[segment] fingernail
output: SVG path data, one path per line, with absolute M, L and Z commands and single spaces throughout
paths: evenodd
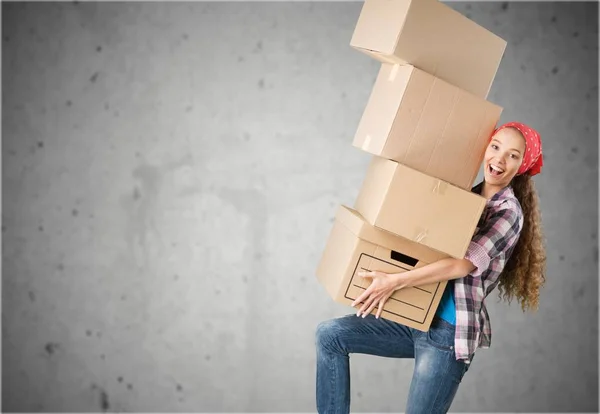
M 362 315 L 363 318 L 367 317 L 366 316 L 366 313 Z
M 360 316 L 360 311 L 358 311 L 356 315 L 357 317 Z

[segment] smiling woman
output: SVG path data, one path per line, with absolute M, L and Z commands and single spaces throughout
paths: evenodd
M 483 159 L 485 180 L 471 190 L 487 199 L 486 205 L 464 259 L 448 258 L 402 273 L 391 274 L 375 271 L 358 274 L 371 280 L 371 284 L 351 305 L 359 307 L 356 314 L 330 320 L 319 324 L 316 334 L 317 360 L 317 407 L 319 413 L 348 413 L 350 408 L 350 379 L 349 354 L 358 353 L 397 358 L 415 358 L 415 367 L 405 412 L 413 414 L 445 413 L 449 410 L 463 377 L 468 371 L 477 348 L 489 348 L 491 343 L 491 325 L 485 303 L 486 298 L 497 286 L 500 295 L 509 301 L 517 297 L 523 310 L 538 307 L 540 289 L 545 280 L 545 252 L 542 240 L 538 200 L 531 176 L 538 174 L 543 164 L 540 136 L 535 130 L 521 123 L 512 122 L 499 127 L 492 134 Z M 379 318 L 385 303 L 396 290 L 443 281 L 449 281 L 429 331 L 425 333 L 392 321 Z M 378 306 L 376 316 L 370 313 Z
M 497 133 L 493 138 L 485 153 L 484 159 L 485 165 L 484 172 L 486 180 L 488 183 L 488 192 L 505 187 L 518 170 L 523 160 L 523 154 L 525 151 L 525 140 L 519 131 L 513 128 L 505 128 Z
M 539 135 L 536 131 L 520 123 L 512 122 L 502 126 L 495 131 L 484 155 L 484 175 L 486 183 L 484 196 L 494 194 L 503 188 L 509 185 L 513 177 L 521 175 L 526 171 L 531 170 L 531 176 L 541 171 L 543 160 Z M 529 138 L 530 144 L 526 145 Z

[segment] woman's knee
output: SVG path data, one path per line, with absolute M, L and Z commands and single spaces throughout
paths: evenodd
M 324 321 L 318 324 L 315 334 L 315 341 L 317 348 L 325 350 L 334 350 L 339 347 L 338 340 L 339 334 L 341 330 L 339 319 L 332 319 L 330 320 Z

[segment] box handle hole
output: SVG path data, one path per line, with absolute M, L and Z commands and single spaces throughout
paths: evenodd
M 401 262 L 410 266 L 413 267 L 418 263 L 418 259 L 409 256 L 393 250 L 391 250 L 391 259 L 396 261 Z

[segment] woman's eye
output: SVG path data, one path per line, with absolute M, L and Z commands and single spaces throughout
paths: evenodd
M 494 149 L 498 149 L 497 145 L 493 144 L 490 146 Z

